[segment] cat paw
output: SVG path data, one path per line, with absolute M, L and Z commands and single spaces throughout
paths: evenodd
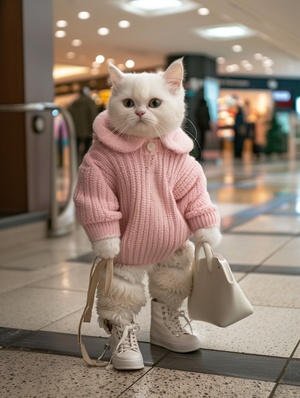
M 112 238 L 107 238 L 99 240 L 96 241 L 92 243 L 92 248 L 94 253 L 98 256 L 103 259 L 114 258 L 120 251 L 120 240 L 117 236 Z
M 195 243 L 207 242 L 212 248 L 216 247 L 221 242 L 222 236 L 220 231 L 218 227 L 210 227 L 212 228 L 207 228 L 199 229 L 194 233 L 194 237 Z

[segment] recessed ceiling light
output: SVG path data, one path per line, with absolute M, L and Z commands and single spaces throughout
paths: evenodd
M 105 61 L 105 57 L 102 55 L 97 55 L 95 59 L 95 61 L 99 64 L 103 63 Z
M 98 34 L 104 36 L 109 34 L 109 29 L 105 27 L 100 28 L 98 30 Z
M 130 3 L 133 6 L 141 9 L 147 11 L 152 11 L 159 10 L 167 8 L 176 8 L 181 6 L 183 2 L 180 0 L 131 0 Z
M 73 52 L 68 52 L 66 55 L 67 58 L 69 59 L 73 59 L 75 57 L 75 53 Z
M 183 12 L 194 9 L 199 8 L 199 4 L 192 0 L 128 0 L 122 2 L 121 6 L 125 11 L 145 16 L 162 15 L 170 14 L 174 13 Z
M 256 53 L 255 55 L 254 53 L 254 58 L 257 60 L 261 60 L 263 56 L 262 55 L 261 53 Z
M 59 30 L 55 32 L 55 37 L 60 38 L 62 38 L 66 36 L 66 32 L 62 30 Z
M 59 20 L 56 22 L 56 26 L 60 28 L 64 28 L 68 25 L 67 21 L 63 20 Z
M 230 64 L 232 65 L 228 65 L 226 68 L 226 71 L 229 72 L 235 72 L 239 70 L 239 66 L 236 64 Z
M 84 20 L 89 19 L 90 17 L 90 13 L 86 11 L 82 11 L 78 13 L 78 18 Z
M 272 67 L 274 63 L 273 60 L 269 59 L 267 59 L 263 61 L 263 66 L 268 68 Z
M 243 49 L 241 45 L 236 45 L 232 46 L 232 51 L 237 52 L 237 53 L 242 51 Z
M 82 41 L 79 39 L 74 39 L 71 44 L 76 47 L 78 47 L 82 45 Z
M 225 62 L 225 58 L 223 57 L 217 57 L 216 62 L 219 64 L 224 64 Z
M 249 71 L 252 70 L 253 70 L 253 65 L 249 63 L 245 65 L 244 64 L 244 68 Z
M 99 65 L 101 64 L 95 61 L 92 63 L 92 68 L 100 68 L 101 65 Z
M 126 20 L 123 20 L 118 22 L 118 26 L 121 28 L 126 28 L 130 27 L 130 22 Z
M 205 38 L 210 39 L 225 40 L 244 37 L 250 36 L 254 34 L 254 32 L 248 28 L 242 25 L 219 25 L 221 26 L 216 26 L 205 28 L 196 29 L 195 32 L 199 35 Z
M 205 7 L 202 7 L 198 9 L 198 14 L 202 16 L 204 16 L 209 15 L 210 11 L 209 9 Z
M 125 64 L 127 68 L 133 68 L 135 66 L 135 62 L 132 60 L 127 60 L 125 63 Z

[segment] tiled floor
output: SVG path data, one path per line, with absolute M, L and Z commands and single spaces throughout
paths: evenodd
M 299 163 L 274 158 L 255 162 L 234 162 L 228 159 L 216 163 L 208 162 L 204 165 L 212 198 L 219 207 L 222 217 L 223 240 L 217 250 L 228 260 L 241 287 L 255 308 L 253 315 L 236 324 L 224 329 L 200 322 L 192 322 L 194 332 L 202 341 L 202 350 L 189 354 L 177 354 L 149 344 L 149 302 L 137 318 L 141 328 L 138 335 L 146 366 L 144 370 L 133 372 L 118 372 L 112 369 L 87 367 L 81 358 L 76 339 L 78 324 L 85 303 L 88 278 L 92 257 L 88 240 L 80 227 L 70 236 L 45 240 L 36 240 L 2 250 L 0 256 L 0 376 L 1 397 L 121 397 L 202 397 L 281 398 L 300 397 L 300 172 Z M 94 315 L 91 325 L 84 325 L 85 342 L 92 357 L 97 357 L 103 349 L 107 336 L 98 326 Z

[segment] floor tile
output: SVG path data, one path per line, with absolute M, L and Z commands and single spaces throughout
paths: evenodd
M 64 273 L 71 272 L 69 273 L 75 272 L 78 267 L 82 267 L 82 264 L 65 262 L 61 262 L 58 264 L 52 264 L 46 267 L 39 269 L 29 271 L 19 270 L 4 269 L 0 269 L 0 294 L 6 292 L 34 283 L 55 275 L 59 275 Z
M 282 246 L 289 241 L 290 237 L 279 236 L 263 235 L 258 237 L 254 235 L 244 235 L 225 233 L 220 244 L 215 251 L 223 255 L 224 258 L 228 261 L 230 265 L 233 264 L 258 265 L 263 263 Z
M 299 341 L 300 310 L 285 308 L 255 307 L 252 315 L 237 323 L 226 328 L 220 328 L 203 322 L 193 321 L 192 324 L 194 332 L 201 340 L 201 347 L 207 349 L 245 353 L 289 358 Z
M 284 266 L 295 267 L 300 268 L 300 237 L 296 237 L 287 242 L 287 244 L 285 245 L 264 262 L 264 266 Z
M 294 354 L 293 358 L 297 358 L 300 359 L 300 340 L 299 338 L 299 343 L 297 348 Z
M 300 397 L 300 387 L 298 386 L 283 385 L 279 385 L 276 389 L 276 390 L 272 398 L 296 398 Z
M 260 306 L 285 307 L 300 309 L 300 276 L 295 276 L 275 275 L 252 273 L 254 274 L 249 274 L 239 283 L 246 296 L 253 305 Z
M 112 369 L 107 371 L 105 368 L 92 368 L 87 366 L 78 358 L 59 356 L 28 352 L 19 352 L 0 350 L 0 357 L 1 387 L 1 395 L 3 398 L 20 397 L 29 398 L 40 397 L 55 398 L 60 397 L 89 398 L 93 396 L 102 397 L 116 397 L 126 390 L 142 376 L 147 372 L 148 368 L 139 371 L 129 372 L 117 372 Z
M 269 382 L 250 380 L 245 380 L 237 378 L 210 375 L 188 372 L 177 371 L 168 369 L 155 368 L 150 371 L 130 388 L 126 392 L 122 394 L 121 398 L 145 398 L 143 397 L 154 398 L 159 397 L 172 398 L 176 397 L 181 398 L 227 398 L 239 397 L 248 398 L 252 397 L 268 398 L 274 384 Z
M 282 378 L 281 383 L 285 384 L 289 384 L 296 385 L 300 387 L 300 360 L 296 359 L 292 359 L 289 363 Z
M 233 229 L 234 232 L 243 232 L 272 233 L 279 233 L 296 234 L 300 232 L 300 215 L 296 216 L 289 216 L 261 215 L 241 225 L 234 228 Z
M 164 368 L 173 369 L 226 376 L 240 377 L 245 379 L 249 379 L 274 382 L 276 381 L 284 368 L 286 360 L 282 358 L 274 358 L 266 356 L 251 355 L 247 355 L 236 353 L 205 350 L 198 350 L 194 352 L 186 354 L 182 354 L 171 352 L 159 362 L 158 366 Z
M 62 291 L 49 289 L 27 288 L 21 288 L 10 292 L 4 293 L 0 295 L 1 304 L 0 311 L 1 326 L 5 327 L 35 330 L 42 328 L 67 315 L 84 307 L 86 294 L 79 292 Z
M 32 285 L 33 287 L 46 288 L 77 291 L 87 292 L 88 286 L 89 281 L 90 267 L 85 264 L 81 264 L 76 266 L 71 265 L 75 263 L 68 263 L 70 264 L 61 274 L 46 279 L 46 278 Z

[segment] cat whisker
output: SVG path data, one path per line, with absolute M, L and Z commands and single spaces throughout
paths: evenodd
M 199 148 L 201 149 L 201 147 L 199 141 L 197 139 L 197 129 L 193 122 L 190 119 L 186 118 L 186 120 L 190 122 L 193 127 L 195 131 L 195 135 L 193 135 L 190 131 L 189 132 L 187 128 L 183 128 L 184 132 L 190 136 L 194 142 L 196 142 Z

